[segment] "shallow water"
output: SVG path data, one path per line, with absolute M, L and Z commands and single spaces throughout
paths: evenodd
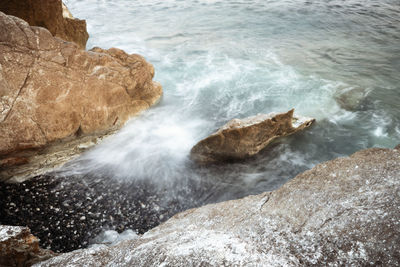
M 371 1 L 361 0 L 339 1 L 307 1 L 295 0 L 257 1 L 169 0 L 165 1 L 101 0 L 69 0 L 65 2 L 75 17 L 86 19 L 90 36 L 87 47 L 99 46 L 103 48 L 118 47 L 128 52 L 141 54 L 156 67 L 155 80 L 163 84 L 164 94 L 161 103 L 133 119 L 118 133 L 64 168 L 62 174 L 72 175 L 98 176 L 133 182 L 145 180 L 178 201 L 197 204 L 236 198 L 275 189 L 299 173 L 323 161 L 350 154 L 361 149 L 371 147 L 394 147 L 400 139 L 400 3 L 396 0 Z M 191 147 L 198 141 L 214 131 L 232 118 L 241 118 L 259 113 L 286 111 L 294 107 L 298 114 L 317 118 L 317 122 L 311 129 L 278 142 L 255 157 L 244 162 L 207 168 L 193 166 L 188 157 Z

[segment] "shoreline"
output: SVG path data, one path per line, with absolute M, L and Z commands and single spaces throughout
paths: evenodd
M 181 210 L 168 209 L 161 201 L 161 196 L 146 185 L 125 184 L 104 179 L 96 179 L 90 184 L 84 184 L 82 178 L 74 177 L 59 178 L 48 174 L 39 176 L 18 184 L 0 183 L 0 199 L 5 200 L 0 203 L 0 224 L 6 225 L 25 226 L 29 227 L 33 235 L 39 237 L 41 247 L 57 252 L 67 252 L 87 247 L 92 239 L 104 230 L 114 230 L 121 232 L 132 228 L 140 235 L 156 226 Z

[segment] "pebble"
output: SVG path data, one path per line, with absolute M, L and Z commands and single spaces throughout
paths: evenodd
M 28 226 L 33 234 L 39 238 L 41 246 L 57 252 L 66 252 L 87 247 L 93 238 L 106 229 L 121 232 L 131 229 L 141 234 L 156 226 L 176 213 L 192 206 L 192 204 L 183 204 L 177 201 L 166 201 L 162 197 L 162 193 L 153 190 L 151 185 L 142 184 L 125 184 L 106 177 L 91 179 L 91 177 L 58 177 L 48 174 L 33 178 L 20 184 L 10 184 L 0 183 L 0 224 Z M 81 183 L 84 178 L 85 183 Z

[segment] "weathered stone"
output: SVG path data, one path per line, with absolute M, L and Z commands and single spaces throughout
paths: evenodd
M 56 254 L 48 250 L 41 249 L 39 246 L 39 242 L 37 238 L 31 234 L 29 228 L 25 227 L 15 226 L 10 226 L 0 225 L 0 266 L 30 266 L 35 263 L 48 259 L 56 255 Z
M 216 132 L 196 144 L 191 151 L 191 157 L 195 162 L 204 163 L 226 161 L 237 159 L 244 159 L 256 154 L 277 138 L 292 134 L 310 126 L 316 119 L 297 116 L 293 116 L 294 109 L 284 113 L 279 113 L 261 114 L 243 119 L 233 119 L 223 126 Z
M 86 21 L 84 20 L 75 19 L 68 10 L 61 0 L 2 0 L 0 3 L 0 11 L 6 14 L 18 17 L 28 22 L 32 26 L 38 26 L 47 28 L 53 35 L 67 41 L 76 43 L 80 48 L 85 49 L 87 40 L 88 40 L 89 36 L 86 30 Z
M 128 55 L 124 51 L 114 48 L 107 50 L 96 48 L 91 51 L 80 50 L 75 44 L 53 37 L 45 28 L 30 26 L 21 19 L 0 13 L 0 162 L 5 163 L 0 169 L 0 181 L 13 176 L 16 180 L 18 176 L 35 175 L 42 169 L 53 164 L 59 164 L 81 151 L 76 146 L 83 142 L 96 144 L 98 137 L 116 130 L 125 123 L 127 119 L 156 103 L 162 94 L 161 86 L 152 80 L 155 68 L 139 55 Z M 29 165 L 19 165 L 17 169 L 9 167 L 13 161 L 19 163 L 29 161 Z M 60 154 L 63 149 L 67 149 Z
M 340 158 L 320 164 L 310 170 L 299 175 L 276 191 L 192 209 L 178 214 L 163 224 L 149 231 L 139 238 L 123 242 L 110 247 L 103 246 L 64 254 L 39 264 L 39 266 L 58 266 L 70 264 L 84 266 L 260 266 L 400 266 L 400 151 L 396 150 L 374 148 L 357 152 L 350 157 Z

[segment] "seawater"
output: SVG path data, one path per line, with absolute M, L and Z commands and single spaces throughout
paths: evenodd
M 210 202 L 225 200 L 276 189 L 297 174 L 323 161 L 349 155 L 358 150 L 371 147 L 393 147 L 400 142 L 400 3 L 396 0 L 342 0 L 271 0 L 227 1 L 205 0 L 148 0 L 144 1 L 126 0 L 69 0 L 65 3 L 75 17 L 87 20 L 90 37 L 87 47 L 120 48 L 130 53 L 139 53 L 155 66 L 155 79 L 163 85 L 164 95 L 161 103 L 129 121 L 123 129 L 64 168 L 62 173 L 87 176 L 98 176 L 130 182 L 145 181 L 167 192 L 179 201 Z M 299 114 L 316 118 L 316 124 L 306 131 L 281 140 L 255 157 L 244 162 L 208 167 L 196 167 L 188 158 L 192 146 L 231 119 L 242 118 L 260 113 L 283 112 L 292 108 Z

